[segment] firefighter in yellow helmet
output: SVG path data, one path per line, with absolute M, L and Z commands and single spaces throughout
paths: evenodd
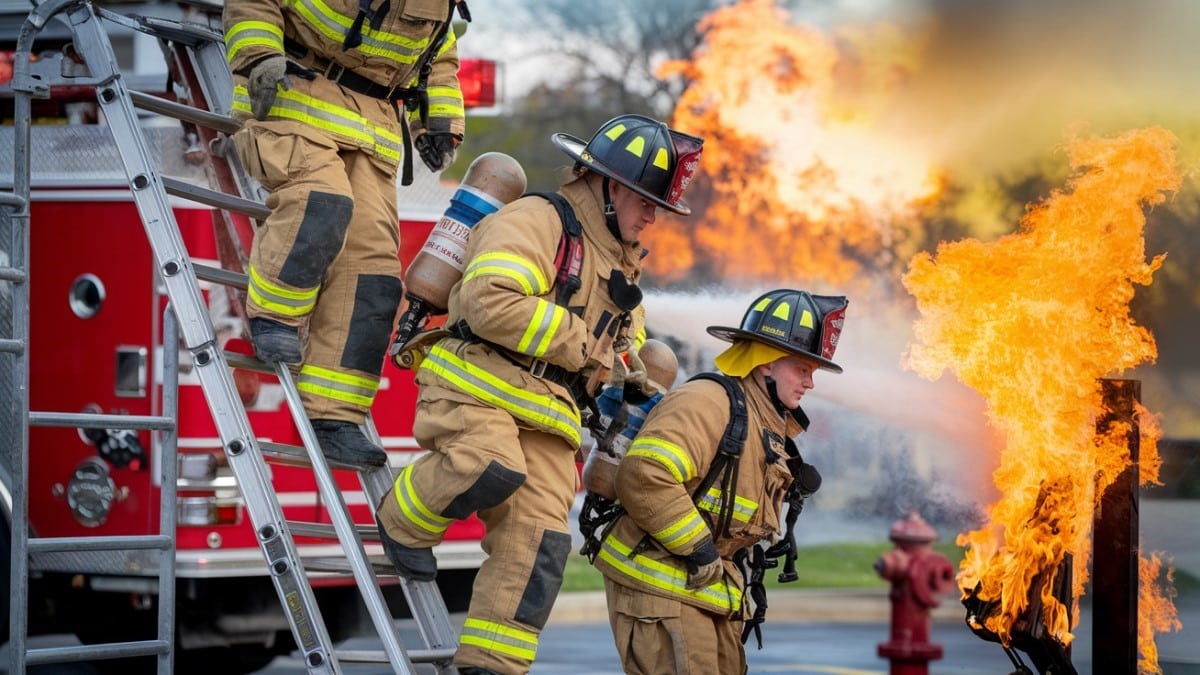
M 750 555 L 756 544 L 780 534 L 784 499 L 799 509 L 788 489 L 815 491 L 820 475 L 801 459 L 792 439 L 809 425 L 799 401 L 812 387 L 815 370 L 842 371 L 832 360 L 848 302 L 844 297 L 812 295 L 805 291 L 782 289 L 764 294 L 751 304 L 739 328 L 709 326 L 708 333 L 733 344 L 715 359 L 726 382 L 742 391 L 745 412 L 729 430 L 741 438 L 740 447 L 730 449 L 721 443 L 732 418 L 731 393 L 720 380 L 694 378 L 667 394 L 650 412 L 615 473 L 615 492 L 625 511 L 602 540 L 594 563 L 604 576 L 611 627 L 626 674 L 745 673 L 742 625 L 757 625 L 743 615 Z
M 402 298 L 396 177 L 399 166 L 404 166 L 404 182 L 411 182 L 413 148 L 432 172 L 452 164 L 466 125 L 459 82 L 456 40 L 450 23 L 456 0 L 395 0 L 373 3 L 369 0 L 241 0 L 224 4 L 224 24 L 228 58 L 234 81 L 233 114 L 243 125 L 233 137 L 245 169 L 266 189 L 271 212 L 255 235 L 249 259 L 247 313 L 257 356 L 267 362 L 302 363 L 296 382 L 320 444 L 327 458 L 360 465 L 384 465 L 387 455 L 359 429 L 378 389 L 383 360 Z
M 535 659 L 540 634 L 558 593 L 572 543 L 567 521 L 578 481 L 575 458 L 581 442 L 581 410 L 589 406 L 619 355 L 632 348 L 642 326 L 640 279 L 643 254 L 638 234 L 655 220 L 659 207 L 687 216 L 690 210 L 680 197 L 698 162 L 702 141 L 640 115 L 621 115 L 604 124 L 588 142 L 559 132 L 551 141 L 576 161 L 571 175 L 554 195 L 525 195 L 478 222 L 468 242 L 464 275 L 450 292 L 446 325 L 451 333 L 429 347 L 415 376 L 420 389 L 413 436 L 429 453 L 402 469 L 376 512 L 386 553 L 401 574 L 416 579 L 433 579 L 437 568 L 431 547 L 440 542 L 450 523 L 476 512 L 487 528 L 482 547 L 488 556 L 479 570 L 454 662 L 460 673 L 526 673 Z M 555 253 L 564 241 L 565 220 L 550 199 L 563 198 L 567 216 L 581 224 L 582 263 L 572 293 L 569 280 L 557 280 L 563 268 Z

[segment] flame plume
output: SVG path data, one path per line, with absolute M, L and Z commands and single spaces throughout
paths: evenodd
M 1175 157 L 1176 137 L 1162 128 L 1148 128 L 1109 138 L 1074 138 L 1064 146 L 1073 172 L 1068 188 L 1029 208 L 1017 232 L 990 243 L 973 240 L 939 244 L 936 255 L 920 254 L 913 259 L 903 281 L 920 310 L 906 364 L 923 377 L 936 380 L 946 369 L 985 398 L 989 421 L 1002 433 L 1005 443 L 993 479 L 1002 496 L 988 508 L 988 525 L 958 536 L 958 544 L 968 547 L 958 578 L 964 593 L 977 589 L 981 600 L 998 601 L 998 610 L 985 620 L 986 627 L 1009 644 L 1014 623 L 1028 606 L 1031 581 L 1042 571 L 1052 575 L 1067 555 L 1071 555 L 1072 602 L 1077 604 L 1087 580 L 1093 512 L 1100 495 L 1130 462 L 1124 429 L 1114 428 L 1098 437 L 1095 422 L 1103 403 L 1098 381 L 1156 359 L 1154 336 L 1132 320 L 1128 309 L 1136 285 L 1149 285 L 1164 256 L 1145 259 L 1143 207 L 1159 204 L 1182 184 Z M 1159 672 L 1153 632 L 1170 626 L 1175 611 L 1164 594 L 1143 590 L 1139 630 L 1143 672 Z M 1138 410 L 1143 427 L 1139 481 L 1145 483 L 1157 480 L 1156 426 L 1147 411 Z M 1067 645 L 1071 638 L 1067 607 L 1042 591 L 1043 615 L 1049 633 Z
M 919 225 L 914 212 L 940 190 L 923 148 L 872 128 L 890 96 L 915 69 L 921 42 L 893 25 L 855 29 L 835 38 L 809 26 L 795 23 L 771 0 L 743 0 L 710 13 L 698 26 L 706 41 L 690 60 L 668 62 L 659 69 L 659 77 L 681 76 L 689 84 L 676 105 L 672 125 L 705 138 L 702 187 L 694 187 L 688 197 L 703 215 L 684 220 L 666 219 L 646 232 L 646 244 L 657 253 L 646 261 L 651 272 L 664 281 L 678 280 L 700 265 L 714 278 L 729 282 L 798 277 L 842 284 L 865 268 L 895 262 L 897 242 L 907 242 Z

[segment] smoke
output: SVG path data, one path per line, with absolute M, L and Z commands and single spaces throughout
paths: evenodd
M 956 176 L 993 174 L 1040 156 L 1060 142 L 1064 128 L 1083 122 L 1100 134 L 1136 127 L 1162 125 L 1185 137 L 1184 128 L 1196 128 L 1194 93 L 1200 85 L 1200 41 L 1195 40 L 1195 28 L 1200 20 L 1200 5 L 1190 0 L 1085 0 L 978 2 L 963 0 L 936 0 L 926 3 L 891 3 L 892 8 L 904 7 L 896 19 L 934 26 L 924 37 L 923 61 L 899 94 L 890 123 L 894 129 L 925 139 Z
M 973 525 L 978 507 L 996 496 L 989 473 L 996 468 L 997 443 L 986 420 L 983 402 L 978 395 L 949 376 L 933 383 L 901 368 L 901 353 L 910 339 L 914 316 L 906 305 L 851 295 L 845 326 L 833 360 L 844 368 L 844 373 L 816 372 L 813 389 L 802 403 L 813 423 L 808 432 L 797 439 L 802 452 L 821 471 L 825 482 L 807 510 L 836 511 L 852 517 L 879 518 L 887 523 L 915 507 L 928 522 L 954 530 Z M 648 291 L 645 300 L 648 333 L 673 345 L 681 367 L 679 382 L 698 372 L 714 369 L 713 358 L 729 344 L 707 335 L 707 326 L 739 326 L 748 305 L 769 288 L 738 289 L 715 287 L 691 293 Z

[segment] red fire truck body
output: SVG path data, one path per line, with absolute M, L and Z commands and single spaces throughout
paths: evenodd
M 29 279 L 30 302 L 29 393 L 31 411 L 162 414 L 163 349 L 163 318 L 167 298 L 156 277 L 156 264 L 110 135 L 102 124 L 67 123 L 34 126 Z M 291 635 L 203 393 L 182 349 L 178 397 L 177 604 L 177 664 L 187 661 L 189 651 L 202 650 L 209 671 L 218 663 L 234 672 L 250 672 L 292 647 Z M 159 463 L 164 460 L 158 434 L 45 427 L 29 428 L 29 531 L 39 537 L 152 534 L 160 531 Z M 30 632 L 75 633 L 83 642 L 143 639 L 153 635 L 158 570 L 152 553 L 122 552 L 125 576 L 96 574 L 89 553 L 40 554 L 31 565 L 29 597 Z M 421 453 L 411 435 L 416 395 L 412 374 L 387 362 L 371 415 L 394 468 L 414 459 Z M 436 552 L 443 594 L 451 611 L 465 609 L 472 579 L 482 560 L 483 525 L 475 517 L 454 523 Z M 399 189 L 401 258 L 406 268 L 449 201 L 453 190 L 417 164 L 417 182 Z M 258 439 L 300 446 L 301 442 L 282 392 L 273 376 L 245 371 L 237 376 L 247 392 L 249 419 Z M 272 482 L 287 520 L 328 523 L 311 470 L 272 464 Z M 366 621 L 352 578 L 327 576 L 312 581 L 333 638 L 355 635 Z M 192 261 L 219 267 L 213 209 L 179 199 L 172 208 Z M 202 169 L 187 164 L 184 129 L 152 121 L 147 133 L 165 173 L 209 186 Z M 229 349 L 246 348 L 233 304 L 240 301 L 225 287 L 201 281 L 220 342 Z M 353 472 L 334 471 L 356 523 L 373 523 L 373 513 Z M 297 538 L 302 557 L 337 554 L 337 542 Z M 0 133 L 0 182 L 11 179 L 12 133 Z M 11 526 L 11 486 L 7 464 L 2 467 L 5 526 Z M 397 614 L 407 610 L 397 585 L 384 588 Z M 378 544 L 367 544 L 368 553 L 381 553 Z M 7 535 L 0 556 L 8 562 Z

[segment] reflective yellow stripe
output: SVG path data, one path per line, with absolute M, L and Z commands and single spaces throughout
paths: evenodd
M 442 378 L 482 402 L 507 411 L 515 417 L 547 430 L 558 433 L 578 447 L 581 439 L 581 422 L 577 412 L 555 396 L 535 394 L 513 386 L 488 372 L 464 360 L 446 348 L 435 345 L 420 365 L 420 369 L 428 371 Z
M 685 451 L 678 445 L 656 437 L 639 436 L 633 442 L 627 454 L 628 457 L 639 456 L 652 460 L 665 467 L 679 483 L 683 483 L 695 477 L 697 472 L 694 464 Z
M 544 300 L 539 300 L 538 305 L 527 329 L 518 344 L 517 350 L 523 353 L 538 357 L 546 353 L 565 316 L 566 309 L 555 304 Z
M 401 35 L 373 29 L 365 21 L 362 27 L 362 43 L 355 49 L 367 55 L 381 57 L 405 65 L 415 64 L 417 57 L 427 49 L 430 41 L 428 37 L 417 40 Z M 315 29 L 331 41 L 341 44 L 355 17 L 340 14 L 319 0 L 286 0 L 282 5 L 291 7 Z
M 460 643 L 464 645 L 472 645 L 488 651 L 498 652 L 524 660 L 530 663 L 534 661 L 538 645 L 538 634 L 480 619 L 468 617 L 464 622 Z
M 284 50 L 282 28 L 267 22 L 255 21 L 243 21 L 234 24 L 225 36 L 225 42 L 227 46 L 227 61 L 232 62 L 241 49 L 252 46 L 261 46 L 270 48 L 282 54 Z
M 707 525 L 697 510 L 692 509 L 689 513 L 679 520 L 665 528 L 650 534 L 665 547 L 673 552 L 692 548 L 688 544 L 709 535 Z
M 598 554 L 599 558 L 619 573 L 640 583 L 659 589 L 679 598 L 695 601 L 724 613 L 731 613 L 741 607 L 742 592 L 724 578 L 701 589 L 691 590 L 686 588 L 687 573 L 685 569 L 648 557 L 643 554 L 631 555 L 632 547 L 622 542 L 614 535 L 610 535 L 604 541 Z
M 402 156 L 403 144 L 402 138 L 385 127 L 374 123 L 353 111 L 315 98 L 293 90 L 280 90 L 268 116 L 295 120 L 345 138 L 352 144 L 373 150 L 376 154 L 393 163 L 398 163 Z M 251 112 L 249 94 L 244 86 L 236 85 L 234 92 L 233 111 L 247 114 Z
M 250 300 L 259 307 L 281 315 L 290 316 L 304 316 L 312 311 L 320 287 L 304 290 L 291 290 L 272 284 L 264 279 L 252 265 L 248 271 L 248 295 Z
M 733 519 L 742 522 L 749 522 L 758 508 L 758 504 L 752 500 L 735 495 L 732 515 Z M 719 513 L 722 501 L 722 491 L 718 486 L 709 487 L 707 492 L 696 506 L 712 513 Z
M 523 293 L 528 296 L 543 295 L 549 290 L 549 285 L 541 269 L 526 259 L 508 253 L 498 252 L 491 252 L 479 255 L 472 259 L 464 274 L 463 281 L 465 283 L 478 276 L 487 275 L 498 275 L 514 280 L 520 285 Z
M 357 405 L 371 406 L 379 384 L 379 379 L 362 377 L 305 364 L 301 368 L 297 381 L 297 389 L 316 395 Z
M 427 91 L 429 99 L 429 114 L 434 117 L 451 118 L 465 118 L 465 107 L 461 90 L 455 87 L 443 86 L 428 86 Z
M 437 515 L 421 501 L 411 481 L 411 474 L 412 464 L 402 467 L 394 483 L 394 492 L 397 503 L 405 517 L 414 525 L 433 534 L 441 534 L 446 530 L 453 519 Z

